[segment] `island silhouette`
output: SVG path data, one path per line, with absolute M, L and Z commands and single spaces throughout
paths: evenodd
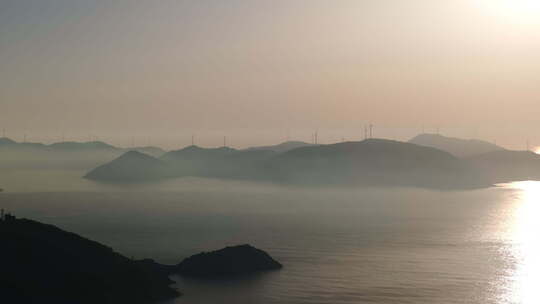
M 486 141 L 475 139 L 462 139 L 453 137 L 449 137 L 438 134 L 432 134 L 422 133 L 409 140 L 409 143 L 430 147 L 446 151 L 457 157 L 468 157 L 495 151 L 501 151 L 506 149 Z
M 0 139 L 0 168 L 15 169 L 70 169 L 87 170 L 109 161 L 131 150 L 140 152 L 157 157 L 161 156 L 166 152 L 162 149 L 157 147 L 149 146 L 126 148 L 117 147 L 100 141 L 78 142 L 67 141 L 50 144 L 23 142 L 17 142 L 11 139 L 5 137 Z
M 209 149 L 195 146 L 190 146 L 180 150 L 168 152 L 159 158 L 129 152 L 118 158 L 87 173 L 84 178 L 99 181 L 114 181 L 118 182 L 139 181 L 146 181 L 187 176 L 247 180 L 255 180 L 298 185 L 401 186 L 413 186 L 444 189 L 484 187 L 489 185 L 489 181 L 481 176 L 482 174 L 471 168 L 466 161 L 439 149 L 403 142 L 381 139 L 368 139 L 360 142 L 348 142 L 324 145 L 306 145 L 281 152 L 272 150 L 256 149 L 238 150 L 227 147 Z
M 0 168 L 63 169 L 75 169 L 88 171 L 83 177 L 95 181 L 120 183 L 145 182 L 184 177 L 196 177 L 260 181 L 295 185 L 336 186 L 409 186 L 439 189 L 465 189 L 487 187 L 497 183 L 540 178 L 540 155 L 527 151 L 512 151 L 482 140 L 453 138 L 435 134 L 420 134 L 407 142 L 379 139 L 371 139 L 331 144 L 309 144 L 304 142 L 290 141 L 275 145 L 236 149 L 229 147 L 206 148 L 193 145 L 177 150 L 167 152 L 157 147 L 121 148 L 99 141 L 85 142 L 63 142 L 46 145 L 41 143 L 19 143 L 8 138 L 0 138 Z
M 177 265 L 162 265 L 150 259 L 134 260 L 117 253 L 111 248 L 50 225 L 26 219 L 19 219 L 3 211 L 0 220 L 0 238 L 2 242 L 0 253 L 0 292 L 2 303 L 49 304 L 102 304 L 125 303 L 146 304 L 166 300 L 180 296 L 180 292 L 170 286 L 173 282 L 168 275 L 176 274 L 201 278 L 212 278 L 216 276 L 223 278 L 244 274 L 279 269 L 283 267 L 265 252 L 248 245 L 233 246 L 209 253 L 202 253 L 186 258 Z

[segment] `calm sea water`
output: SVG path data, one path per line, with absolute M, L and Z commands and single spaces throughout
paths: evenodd
M 0 206 L 18 215 L 53 224 L 111 246 L 123 254 L 137 258 L 150 257 L 164 263 L 177 263 L 185 257 L 200 251 L 218 249 L 228 245 L 248 243 L 267 251 L 285 266 L 284 270 L 227 281 L 205 281 L 177 278 L 177 286 L 185 295 L 170 303 L 333 303 L 540 303 L 537 287 L 540 278 L 540 182 L 522 182 L 489 189 L 461 192 L 443 192 L 415 189 L 324 189 L 290 188 L 259 184 L 198 179 L 185 179 L 156 184 L 115 186 L 98 184 L 79 179 L 80 172 L 13 172 L 0 173 L 0 186 L 8 190 L 0 195 Z

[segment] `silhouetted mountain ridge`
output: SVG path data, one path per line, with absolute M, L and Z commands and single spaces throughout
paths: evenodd
M 101 141 L 83 142 L 61 142 L 48 145 L 40 143 L 19 143 L 7 138 L 2 138 L 0 141 L 0 168 L 23 169 L 81 169 L 88 170 L 113 159 L 130 150 L 134 150 L 157 157 L 161 156 L 166 152 L 158 147 L 137 147 L 129 149 L 116 147 Z
M 229 147 L 211 148 L 203 148 L 195 146 L 190 146 L 183 149 L 166 153 L 160 159 L 168 163 L 171 167 L 176 177 L 187 176 L 247 179 L 258 179 L 260 174 L 260 166 L 265 160 L 274 155 L 274 152 L 262 150 L 260 151 L 253 151 L 237 150 Z
M 219 157 L 223 157 L 231 154 L 238 151 L 238 150 L 229 147 L 209 148 L 203 148 L 198 146 L 192 145 L 179 150 L 173 151 L 168 152 L 161 157 L 161 159 L 170 161 L 183 160 L 199 160 L 197 159 L 204 160 L 211 159 Z
M 504 150 L 502 151 L 494 151 L 478 155 L 472 156 L 466 159 L 478 170 L 484 172 L 492 183 L 498 183 L 515 181 L 520 180 L 540 180 L 540 155 L 529 151 L 516 151 Z
M 438 134 L 420 134 L 409 141 L 409 143 L 436 148 L 450 153 L 458 157 L 466 157 L 486 153 L 488 152 L 504 150 L 503 148 L 483 140 L 471 139 L 463 139 L 443 136 Z
M 180 295 L 177 291 L 168 287 L 172 282 L 166 275 L 140 266 L 133 261 L 115 252 L 110 248 L 72 233 L 64 231 L 56 227 L 25 219 L 17 219 L 9 215 L 4 219 L 0 219 L 0 238 L 2 242 L 0 253 L 0 268 L 2 272 L 0 279 L 0 295 L 3 303 L 52 304 L 87 304 L 102 303 L 106 304 L 125 303 L 144 304 L 169 299 Z
M 210 252 L 205 252 L 188 257 L 176 265 L 163 265 L 151 259 L 132 260 L 116 252 L 111 248 L 54 226 L 26 219 L 18 219 L 10 215 L 1 214 L 0 221 L 0 238 L 2 245 L 0 252 L 0 303 L 51 304 L 115 304 L 119 303 L 146 304 L 159 302 L 177 297 L 180 293 L 169 286 L 173 283 L 168 276 L 174 274 L 201 278 L 228 277 L 265 271 L 281 269 L 282 265 L 265 252 L 250 245 L 233 246 Z M 146 157 L 135 153 L 126 154 L 127 158 L 139 157 L 144 159 Z
M 3 138 L 0 138 L 0 146 L 3 145 L 12 145 L 16 144 L 16 142 L 8 138 L 4 137 L 1 137 Z
M 13 149 L 22 148 L 33 148 L 45 150 L 60 151 L 72 151 L 76 152 L 98 150 L 116 150 L 122 152 L 133 150 L 144 152 L 153 152 L 150 154 L 157 154 L 154 156 L 161 156 L 165 151 L 159 147 L 149 146 L 126 148 L 117 147 L 101 141 L 78 142 L 72 141 L 57 142 L 50 144 L 23 142 L 17 142 L 9 138 L 0 138 L 0 147 Z
M 119 149 L 115 147 L 106 143 L 99 141 L 94 141 L 90 142 L 64 142 L 54 143 L 48 146 L 53 149 L 74 150 L 97 149 Z
M 275 145 L 263 146 L 251 147 L 244 150 L 248 151 L 265 150 L 281 153 L 285 152 L 298 148 L 303 147 L 314 146 L 314 144 L 311 144 L 299 141 L 288 141 L 283 143 Z
M 474 175 L 462 161 L 448 153 L 434 148 L 420 146 L 408 143 L 381 139 L 370 139 L 360 142 L 350 142 L 312 147 L 307 147 L 295 149 L 277 156 L 266 167 L 273 172 L 275 180 L 305 184 L 336 185 L 360 185 L 413 186 L 436 188 L 466 188 L 479 186 L 479 181 L 472 178 Z
M 267 150 L 237 150 L 225 147 L 210 149 L 192 146 L 184 149 L 167 153 L 161 159 L 169 168 L 163 178 L 189 176 L 237 179 L 263 180 L 283 183 L 323 185 L 386 185 L 446 188 L 476 187 L 480 184 L 485 185 L 479 180 L 475 180 L 476 175 L 468 169 L 463 161 L 446 152 L 432 148 L 401 142 L 379 139 L 371 139 L 366 141 L 301 147 L 282 153 L 278 153 Z M 130 166 L 124 166 L 122 174 L 109 170 L 111 176 L 137 176 L 137 180 L 154 179 L 154 175 L 140 169 L 148 165 L 137 166 L 131 162 Z M 99 175 L 92 171 L 86 177 L 106 180 L 107 176 Z
M 170 169 L 165 162 L 146 154 L 136 151 L 129 151 L 114 160 L 108 163 L 98 167 L 87 174 L 85 178 L 94 180 L 109 181 L 129 182 L 160 179 L 166 178 L 171 176 Z

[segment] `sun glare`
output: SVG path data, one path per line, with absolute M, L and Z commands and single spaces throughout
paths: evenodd
M 514 212 L 514 218 L 511 231 L 513 242 L 512 255 L 516 262 L 516 267 L 514 272 L 511 276 L 512 285 L 508 299 L 509 303 L 534 304 L 539 303 L 538 292 L 538 282 L 540 282 L 540 240 L 537 235 L 540 230 L 540 223 L 539 219 L 540 213 L 540 182 L 532 181 L 524 181 L 510 184 L 510 188 L 517 189 L 520 202 Z
M 509 22 L 525 24 L 540 24 L 540 0 L 480 0 L 481 5 L 489 10 L 490 12 L 498 17 L 502 18 Z

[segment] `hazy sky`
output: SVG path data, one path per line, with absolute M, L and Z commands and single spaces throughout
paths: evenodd
M 171 148 L 189 143 L 194 132 L 200 145 L 219 145 L 226 134 L 234 147 L 283 141 L 288 132 L 293 139 L 310 140 L 310 133 L 318 129 L 321 142 L 359 139 L 363 136 L 362 126 L 371 120 L 376 126 L 376 135 L 403 140 L 421 131 L 423 125 L 428 131 L 440 126 L 442 134 L 495 140 L 509 147 L 522 148 L 527 137 L 534 143 L 540 144 L 540 54 L 540 6 L 529 0 L 163 0 L 156 1 L 116 0 L 0 0 L 0 128 L 7 129 L 7 135 L 20 140 L 25 132 L 30 140 L 57 141 L 63 132 L 68 139 L 83 140 L 92 135 L 119 145 L 128 145 L 134 135 L 138 144 L 151 143 Z

